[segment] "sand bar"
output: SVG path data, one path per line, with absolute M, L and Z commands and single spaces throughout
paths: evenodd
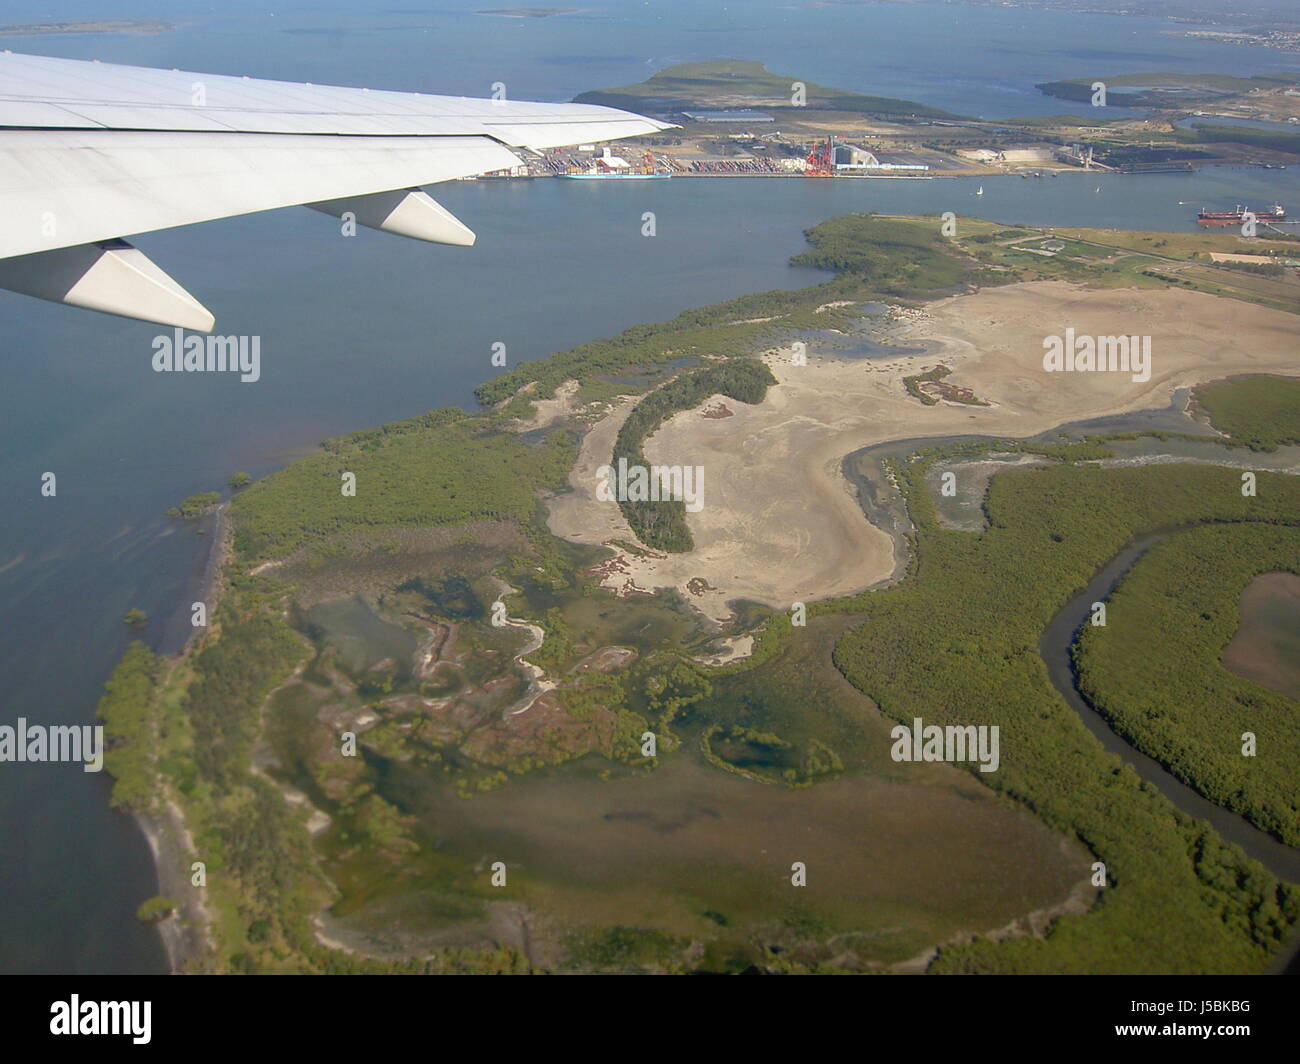
M 1027 437 L 1067 422 L 1166 406 L 1175 389 L 1240 373 L 1300 374 L 1300 317 L 1243 302 L 1184 290 L 1103 289 L 1055 281 L 1023 283 L 943 299 L 915 314 L 898 342 L 907 346 L 927 342 L 933 354 L 867 360 L 809 359 L 806 366 L 793 365 L 787 350 L 764 355 L 779 383 L 756 407 L 727 400 L 734 417 L 711 419 L 700 416 L 718 397 L 669 419 L 647 443 L 644 452 L 653 464 L 702 466 L 705 470 L 704 509 L 687 517 L 696 549 L 664 557 L 623 554 L 613 587 L 646 589 L 676 587 L 708 617 L 726 619 L 729 599 L 748 598 L 778 607 L 861 590 L 889 578 L 894 566 L 892 537 L 867 521 L 841 469 L 842 458 L 860 448 L 897 439 L 967 433 Z M 549 528 L 558 535 L 579 543 L 637 542 L 615 503 L 596 500 L 597 468 L 609 460 L 615 436 L 632 407 L 625 401 L 588 432 L 570 479 L 573 491 L 550 501 Z M 1136 383 L 1129 372 L 1049 373 L 1043 370 L 1044 337 L 1071 329 L 1078 335 L 1152 336 L 1151 379 Z M 986 407 L 947 403 L 927 407 L 903 392 L 902 378 L 941 361 L 954 369 L 948 380 L 993 403 Z M 713 589 L 694 595 L 685 586 L 698 577 Z

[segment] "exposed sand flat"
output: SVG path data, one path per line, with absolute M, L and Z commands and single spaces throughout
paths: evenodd
M 840 467 L 844 456 L 863 447 L 899 438 L 970 433 L 1026 437 L 1066 422 L 1166 406 L 1174 389 L 1246 371 L 1300 375 L 1300 317 L 1234 300 L 1179 290 L 1091 289 L 1063 282 L 1033 282 L 939 300 L 913 319 L 898 342 L 930 341 L 933 353 L 882 360 L 811 359 L 806 366 L 791 365 L 788 351 L 766 356 L 779 383 L 757 407 L 728 401 L 735 417 L 703 419 L 699 408 L 673 416 L 644 447 L 651 463 L 704 467 L 704 507 L 686 517 L 697 547 L 689 553 L 657 557 L 624 556 L 624 576 L 641 589 L 676 587 L 711 618 L 728 617 L 727 600 L 746 597 L 778 607 L 859 590 L 888 578 L 895 566 L 890 535 L 867 522 Z M 596 500 L 596 469 L 607 461 L 630 404 L 624 403 L 588 433 L 571 477 L 574 492 L 551 501 L 550 530 L 582 544 L 603 544 L 614 538 L 636 542 L 616 503 Z M 1069 327 L 1078 335 L 1151 335 L 1151 379 L 1140 384 L 1122 372 L 1044 372 L 1043 339 Z M 970 388 L 993 406 L 923 405 L 903 392 L 902 378 L 941 361 L 953 368 L 949 383 Z M 692 596 L 685 585 L 697 576 L 716 589 Z
M 534 413 L 527 419 L 518 419 L 509 427 L 513 431 L 522 433 L 548 427 L 572 414 L 577 406 L 576 399 L 579 388 L 579 382 L 575 380 L 567 380 L 557 386 L 552 399 L 534 399 Z

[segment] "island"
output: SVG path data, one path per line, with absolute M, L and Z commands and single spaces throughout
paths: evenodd
M 1082 73 L 1036 86 L 1043 94 L 1075 104 L 1092 104 L 1084 112 L 992 120 L 947 112 L 920 102 L 834 88 L 748 60 L 727 59 L 673 64 L 638 83 L 583 92 L 574 101 L 614 107 L 651 115 L 678 127 L 641 139 L 612 156 L 596 145 L 550 150 L 518 167 L 489 177 L 566 177 L 805 178 L 921 180 L 946 176 L 1015 175 L 1026 179 L 1098 173 L 1186 172 L 1212 165 L 1283 167 L 1300 164 L 1300 78 L 1282 74 L 1246 78 L 1211 74 L 1139 73 L 1099 77 Z
M 178 972 L 1264 972 L 1277 962 L 1300 915 L 1292 758 L 1300 737 L 1294 700 L 1220 665 L 1223 644 L 1242 637 L 1258 677 L 1269 652 L 1242 589 L 1300 558 L 1300 387 L 1294 358 L 1300 279 L 1243 271 L 1214 255 L 1290 255 L 1291 242 L 1237 236 L 1014 227 L 981 220 L 851 214 L 813 227 L 793 261 L 834 275 L 802 289 L 746 295 L 509 368 L 479 387 L 480 410 L 446 408 L 335 439 L 223 502 L 209 625 L 177 656 L 130 648 L 101 701 L 115 807 L 138 817 L 155 845 L 165 906 L 150 905 Z M 1152 719 L 1133 683 L 1158 664 L 1253 698 L 1259 712 L 1221 721 L 1205 703 L 1184 700 L 1179 721 Z M 920 718 L 939 727 L 1000 729 L 998 766 L 896 759 L 890 734 Z M 1126 549 L 1163 536 L 1125 571 L 1106 627 L 1080 640 L 1071 605 Z M 1127 360 L 1049 370 L 1045 339 L 1123 336 Z M 613 469 L 701 470 L 698 496 L 609 491 Z M 1156 592 L 1204 558 L 1215 560 L 1208 598 L 1166 603 Z M 1253 722 L 1259 743 L 1247 768 L 1227 748 Z M 1166 619 L 1198 634 L 1172 648 L 1158 642 Z M 1193 816 L 1167 775 L 1224 819 Z M 1236 790 L 1218 771 L 1228 765 L 1254 782 Z M 1141 775 L 1116 750 L 1154 758 Z M 1055 661 L 1080 654 L 1079 683 Z

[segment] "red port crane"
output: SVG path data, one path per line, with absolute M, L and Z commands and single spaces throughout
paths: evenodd
M 831 138 L 827 138 L 825 142 L 815 144 L 807 157 L 806 162 L 805 176 L 816 177 L 831 177 L 833 172 L 833 148 Z

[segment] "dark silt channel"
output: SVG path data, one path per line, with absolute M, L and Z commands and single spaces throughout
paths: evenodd
M 1100 569 L 1085 589 L 1062 607 L 1047 626 L 1040 640 L 1039 650 L 1054 686 L 1107 751 L 1117 754 L 1184 813 L 1210 822 L 1224 839 L 1237 845 L 1249 856 L 1263 864 L 1278 877 L 1300 884 L 1300 851 L 1285 845 L 1248 822 L 1245 818 L 1221 808 L 1184 784 L 1155 760 L 1137 750 L 1113 730 L 1102 715 L 1085 700 L 1078 689 L 1071 651 L 1077 635 L 1090 616 L 1092 603 L 1105 600 L 1134 565 L 1152 547 L 1171 533 L 1153 533 L 1136 539 Z

